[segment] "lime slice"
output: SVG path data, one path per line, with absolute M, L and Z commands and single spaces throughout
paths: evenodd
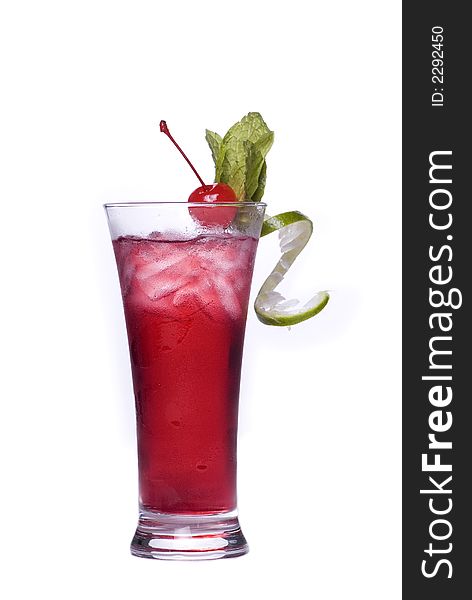
M 275 326 L 289 326 L 299 323 L 312 317 L 321 311 L 327 305 L 330 295 L 325 291 L 319 292 L 303 305 L 299 300 L 288 300 L 275 289 L 283 279 L 285 275 L 310 238 L 313 230 L 313 225 L 310 219 L 298 211 L 290 211 L 271 217 L 265 217 L 261 233 L 261 237 L 279 230 L 279 243 L 282 254 L 277 264 L 262 286 L 256 298 L 254 306 L 258 319 L 265 324 Z

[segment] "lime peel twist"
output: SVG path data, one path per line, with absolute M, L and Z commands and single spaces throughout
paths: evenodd
M 304 304 L 297 300 L 288 300 L 281 294 L 275 290 L 297 257 L 309 241 L 313 231 L 313 222 L 299 211 L 288 211 L 272 217 L 266 216 L 262 228 L 261 237 L 279 230 L 279 243 L 282 254 L 274 269 L 265 281 L 257 295 L 254 305 L 255 312 L 259 320 L 266 325 L 279 326 L 291 326 L 313 317 L 325 307 L 329 300 L 329 295 L 327 291 L 318 292 L 309 301 Z

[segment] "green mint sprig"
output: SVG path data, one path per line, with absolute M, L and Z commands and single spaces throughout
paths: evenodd
M 264 193 L 266 181 L 266 157 L 274 141 L 274 133 L 268 127 L 259 112 L 250 112 L 230 128 L 223 138 L 215 132 L 206 129 L 206 140 L 210 147 L 216 170 L 215 182 L 223 182 L 230 186 L 235 192 L 239 200 L 256 202 L 260 201 Z

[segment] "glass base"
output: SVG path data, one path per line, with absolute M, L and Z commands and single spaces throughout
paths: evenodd
M 245 539 L 240 527 L 236 511 L 216 514 L 198 515 L 174 514 L 143 511 L 140 515 L 138 526 L 131 544 L 131 554 L 138 557 L 173 560 L 201 560 L 237 557 L 246 554 L 249 550 Z

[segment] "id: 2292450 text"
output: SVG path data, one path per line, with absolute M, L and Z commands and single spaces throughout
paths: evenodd
M 444 45 L 444 31 L 442 26 L 434 26 L 432 29 L 432 62 L 431 60 L 432 78 L 433 89 L 431 99 L 433 107 L 440 107 L 444 106 L 444 53 L 443 47 Z

